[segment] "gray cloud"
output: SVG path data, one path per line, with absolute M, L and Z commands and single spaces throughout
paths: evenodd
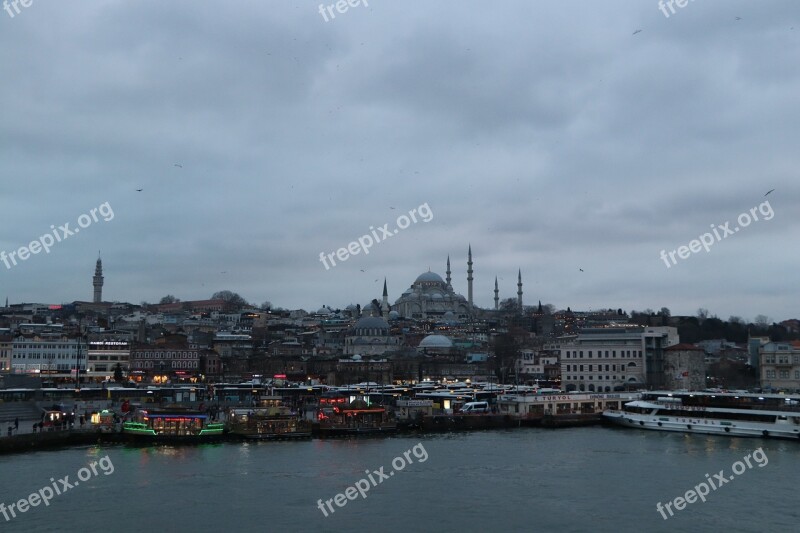
M 456 289 L 466 294 L 466 247 L 473 243 L 477 304 L 490 307 L 495 274 L 501 278 L 501 297 L 514 296 L 517 268 L 523 268 L 525 297 L 576 309 L 670 307 L 674 313 L 693 313 L 700 305 L 721 316 L 766 314 L 778 320 L 796 315 L 795 297 L 788 288 L 797 258 L 792 246 L 797 230 L 798 123 L 800 8 L 794 2 L 693 2 L 666 19 L 652 2 L 503 2 L 369 2 L 325 23 L 314 3 L 237 1 L 226 4 L 113 0 L 96 4 L 35 2 L 12 19 L 0 11 L 0 86 L 1 250 L 11 251 L 108 200 L 117 216 L 9 269 L 0 264 L 0 289 L 13 301 L 59 302 L 90 298 L 94 258 L 101 249 L 106 271 L 105 297 L 114 300 L 156 300 L 168 292 L 189 300 L 230 288 L 251 300 L 289 307 L 345 306 L 379 297 L 385 275 L 393 300 L 429 267 L 443 275 L 446 256 L 451 255 Z M 769 198 L 775 215 L 668 269 L 658 257 L 765 200 L 762 194 L 774 188 Z M 385 242 L 326 271 L 318 259 L 427 201 L 434 212 L 432 222 L 414 224 Z

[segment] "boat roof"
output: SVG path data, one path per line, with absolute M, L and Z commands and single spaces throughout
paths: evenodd
M 651 396 L 654 395 L 668 397 L 703 397 L 752 398 L 787 399 L 796 400 L 800 400 L 800 395 L 796 394 L 757 393 L 741 391 L 668 391 L 642 391 L 643 395 Z
M 686 411 L 689 415 L 693 410 L 717 413 L 742 413 L 759 414 L 779 416 L 793 416 L 800 417 L 800 411 L 788 411 L 747 408 L 711 407 L 699 407 L 689 406 L 669 405 L 661 404 L 644 400 L 636 400 L 636 401 L 625 403 L 625 407 L 630 406 L 651 409 L 678 409 L 681 407 L 687 407 Z

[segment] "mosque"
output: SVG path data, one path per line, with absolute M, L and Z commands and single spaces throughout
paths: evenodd
M 473 266 L 471 244 L 468 249 L 467 270 L 467 278 L 468 294 L 466 298 L 462 295 L 455 292 L 452 285 L 450 258 L 447 257 L 446 279 L 430 270 L 419 275 L 411 286 L 395 302 L 389 311 L 388 295 L 385 282 L 382 301 L 379 307 L 374 304 L 367 304 L 362 310 L 362 316 L 381 316 L 385 319 L 397 318 L 430 319 L 439 319 L 445 321 L 455 321 L 468 319 L 473 312 Z M 522 308 L 522 283 L 520 270 L 518 274 L 518 287 L 517 298 L 520 309 Z M 496 277 L 495 279 L 494 299 L 495 309 L 499 309 L 499 291 Z

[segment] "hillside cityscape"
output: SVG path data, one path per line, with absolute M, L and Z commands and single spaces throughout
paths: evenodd
M 358 304 L 289 310 L 265 302 L 257 306 L 229 289 L 213 293 L 208 300 L 183 301 L 170 294 L 153 304 L 106 301 L 103 297 L 104 278 L 99 257 L 94 268 L 92 301 L 75 301 L 67 304 L 7 303 L 0 311 L 0 373 L 6 385 L 69 386 L 115 382 L 138 385 L 235 382 L 260 379 L 335 385 L 363 382 L 383 384 L 449 380 L 466 380 L 549 386 L 567 391 L 610 392 L 649 389 L 755 389 L 769 391 L 800 391 L 800 320 L 790 319 L 773 324 L 762 314 L 749 324 L 738 316 L 723 320 L 700 308 L 696 316 L 672 316 L 668 308 L 626 311 L 622 309 L 574 310 L 549 304 L 525 304 L 521 270 L 518 274 L 516 297 L 501 299 L 495 279 L 494 309 L 481 309 L 472 303 L 472 250 L 468 256 L 468 295 L 464 297 L 453 290 L 449 256 L 445 279 L 431 271 L 421 273 L 406 291 L 391 301 L 384 281 L 383 293 Z

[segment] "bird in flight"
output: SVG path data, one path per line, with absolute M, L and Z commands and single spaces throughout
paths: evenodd
M 584 270 L 579 268 L 580 272 L 584 272 Z
M 735 20 L 742 20 L 742 18 L 737 16 L 736 18 L 735 16 Z
M 643 31 L 641 29 L 637 29 L 639 30 L 634 31 L 632 35 L 635 35 Z
M 768 195 L 776 189 L 773 189 L 769 191 L 763 196 L 767 196 Z
M 136 189 L 137 192 L 141 192 L 144 190 L 140 188 L 141 189 Z
M 391 210 L 394 210 L 396 208 L 394 207 L 390 207 Z
M 175 163 L 174 166 L 179 168 L 183 168 L 181 164 Z

